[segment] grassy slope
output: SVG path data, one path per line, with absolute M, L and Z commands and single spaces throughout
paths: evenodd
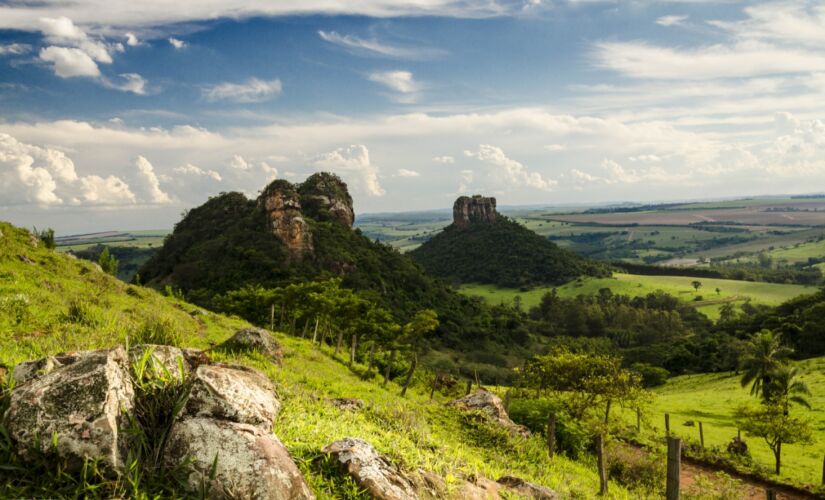
M 748 389 L 742 388 L 739 382 L 740 377 L 732 373 L 679 376 L 672 379 L 664 386 L 656 390 L 657 397 L 649 414 L 650 423 L 643 426 L 643 435 L 659 437 L 664 434 L 664 413 L 670 413 L 671 431 L 680 437 L 699 443 L 698 422 L 702 420 L 706 447 L 718 446 L 724 449 L 736 433 L 736 426 L 731 416 L 737 406 L 747 403 L 755 405 L 759 400 L 750 396 Z M 794 413 L 810 419 L 813 423 L 815 443 L 809 446 L 795 445 L 783 445 L 782 466 L 782 479 L 799 484 L 820 484 L 822 476 L 822 458 L 825 453 L 825 358 L 816 358 L 797 363 L 803 373 L 802 378 L 808 385 L 813 395 L 810 399 L 813 410 L 795 407 Z M 761 439 L 744 436 L 754 460 L 758 464 L 772 471 L 774 462 L 772 452 Z M 635 423 L 635 416 L 628 413 L 624 415 L 629 423 Z M 688 419 L 698 423 L 692 427 L 683 425 Z
M 541 435 L 527 440 L 512 438 L 485 426 L 478 426 L 445 407 L 440 396 L 434 402 L 414 387 L 404 399 L 397 397 L 399 387 L 393 382 L 384 390 L 377 381 L 364 381 L 325 350 L 317 350 L 303 340 L 277 335 L 287 351 L 282 369 L 260 358 L 246 356 L 232 359 L 261 369 L 274 380 L 284 405 L 274 429 L 298 462 L 319 498 L 351 497 L 351 487 L 312 463 L 324 445 L 344 436 L 364 437 L 410 472 L 420 467 L 440 473 L 453 482 L 458 475 L 478 474 L 493 478 L 509 473 L 550 486 L 567 496 L 590 497 L 599 487 L 593 464 L 582 464 L 559 457 L 547 461 Z M 9 366 L 24 360 L 63 351 L 109 347 L 139 333 L 147 321 L 161 321 L 167 329 L 178 331 L 183 345 L 203 348 L 226 339 L 246 322 L 218 315 L 141 287 L 130 286 L 100 272 L 94 265 L 34 245 L 26 232 L 0 222 L 0 313 L 0 362 Z M 366 403 L 365 411 L 344 414 L 323 400 L 328 397 L 361 397 Z M 639 498 L 616 485 L 611 485 L 611 498 Z M 217 360 L 228 358 L 215 353 Z M 356 365 L 355 372 L 365 369 Z
M 588 278 L 571 282 L 557 288 L 559 295 L 563 297 L 574 297 L 581 294 L 586 295 L 596 294 L 600 288 L 610 288 L 614 293 L 634 296 L 645 295 L 656 290 L 662 290 L 687 302 L 692 302 L 697 295 L 702 296 L 704 300 L 698 309 L 712 318 L 718 317 L 721 302 L 733 300 L 742 301 L 749 297 L 756 304 L 777 305 L 796 296 L 817 291 L 815 287 L 730 280 L 673 276 L 649 276 L 615 273 L 612 278 Z M 493 303 L 511 302 L 516 295 L 520 296 L 524 307 L 528 308 L 538 304 L 543 294 L 553 287 L 537 287 L 525 292 L 514 289 L 500 289 L 487 285 L 473 285 L 463 285 L 460 290 L 464 294 L 480 296 Z M 696 293 L 691 284 L 696 279 L 703 285 Z M 721 290 L 718 296 L 715 291 L 717 287 Z

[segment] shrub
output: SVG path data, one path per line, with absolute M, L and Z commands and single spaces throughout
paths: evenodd
M 614 442 L 609 444 L 605 451 L 607 462 L 608 476 L 617 482 L 631 489 L 644 490 L 654 492 L 661 489 L 663 480 L 665 476 L 665 461 L 657 453 L 649 453 L 618 442 Z
M 179 346 L 182 342 L 183 333 L 178 324 L 169 318 L 164 316 L 150 316 L 132 335 L 129 340 L 131 344 L 135 345 L 140 344 L 154 344 L 175 346 Z
M 576 459 L 584 456 L 592 443 L 592 433 L 586 430 L 583 424 L 570 416 L 564 411 L 561 404 L 545 399 L 534 400 L 524 399 L 513 399 L 510 404 L 509 413 L 511 419 L 515 422 L 525 426 L 533 432 L 545 434 L 548 415 L 553 411 L 556 416 L 556 450 L 571 458 Z
M 93 326 L 97 323 L 97 319 L 87 302 L 81 299 L 73 298 L 69 302 L 67 311 L 64 316 L 65 320 L 72 323 L 88 326 Z
M 654 366 L 647 363 L 634 363 L 631 367 L 632 370 L 638 373 L 641 377 L 643 387 L 647 388 L 659 386 L 663 385 L 667 382 L 670 372 L 662 367 Z

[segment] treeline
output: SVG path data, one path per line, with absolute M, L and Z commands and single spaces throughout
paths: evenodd
M 724 279 L 758 282 L 781 283 L 785 284 L 792 283 L 808 285 L 816 285 L 822 283 L 822 272 L 817 268 L 805 268 L 785 266 L 775 267 L 766 267 L 757 263 L 751 264 L 720 264 L 714 263 L 708 268 L 659 266 L 615 261 L 610 264 L 615 268 L 631 274 L 659 276 L 685 276 L 701 278 Z

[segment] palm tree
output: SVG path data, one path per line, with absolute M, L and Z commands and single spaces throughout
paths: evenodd
M 741 361 L 742 368 L 744 372 L 741 380 L 742 388 L 751 384 L 750 395 L 765 395 L 765 388 L 770 382 L 772 374 L 780 367 L 793 351 L 789 348 L 782 345 L 780 335 L 767 330 L 762 330 L 751 339 Z
M 811 409 L 811 405 L 807 398 L 811 393 L 806 383 L 798 378 L 799 370 L 795 367 L 783 366 L 778 368 L 770 374 L 770 380 L 768 384 L 763 387 L 763 397 L 766 402 L 778 403 L 782 406 L 785 416 L 789 413 L 790 404 L 795 403 L 806 408 Z

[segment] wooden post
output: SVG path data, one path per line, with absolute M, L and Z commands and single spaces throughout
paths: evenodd
M 822 484 L 824 484 L 825 486 L 825 456 L 823 459 L 822 480 Z
M 313 336 L 312 340 L 313 346 L 316 342 L 317 338 L 318 327 L 319 323 L 319 316 L 316 316 L 316 321 L 315 323 Z
M 679 500 L 680 498 L 681 441 L 678 437 L 667 436 L 667 472 L 666 495 L 666 500 Z
M 599 495 L 607 495 L 608 489 L 606 463 L 604 455 L 604 437 L 601 433 L 596 436 L 597 462 L 600 484 Z
M 469 395 L 471 391 L 472 387 L 472 380 L 468 380 L 467 382 L 466 391 L 465 395 Z
M 699 426 L 700 444 L 702 450 L 703 448 L 703 451 L 705 446 L 704 441 L 703 424 L 700 420 L 699 422 Z
M 508 390 L 505 395 L 504 401 L 503 404 L 505 412 L 509 414 L 509 408 L 511 396 L 511 392 L 512 391 Z
M 274 331 L 274 323 L 275 311 L 275 307 L 274 302 L 271 306 L 270 317 L 270 331 Z
M 640 433 L 641 429 L 641 411 L 639 407 L 637 407 L 636 410 L 636 429 L 637 433 Z
M 555 413 L 551 412 L 548 416 L 547 424 L 546 429 L 546 439 L 548 450 L 548 456 L 553 459 L 554 455 L 555 449 L 556 422 L 556 418 Z
M 336 347 L 334 354 L 336 356 L 338 355 L 342 347 L 344 334 L 343 330 L 340 330 L 337 338 Z
M 386 386 L 389 380 L 394 359 L 396 354 L 396 350 L 392 348 L 389 359 L 385 368 L 384 379 L 382 386 Z
M 670 419 L 669 414 L 666 413 L 665 416 L 665 425 L 666 435 L 669 436 L 670 434 Z

